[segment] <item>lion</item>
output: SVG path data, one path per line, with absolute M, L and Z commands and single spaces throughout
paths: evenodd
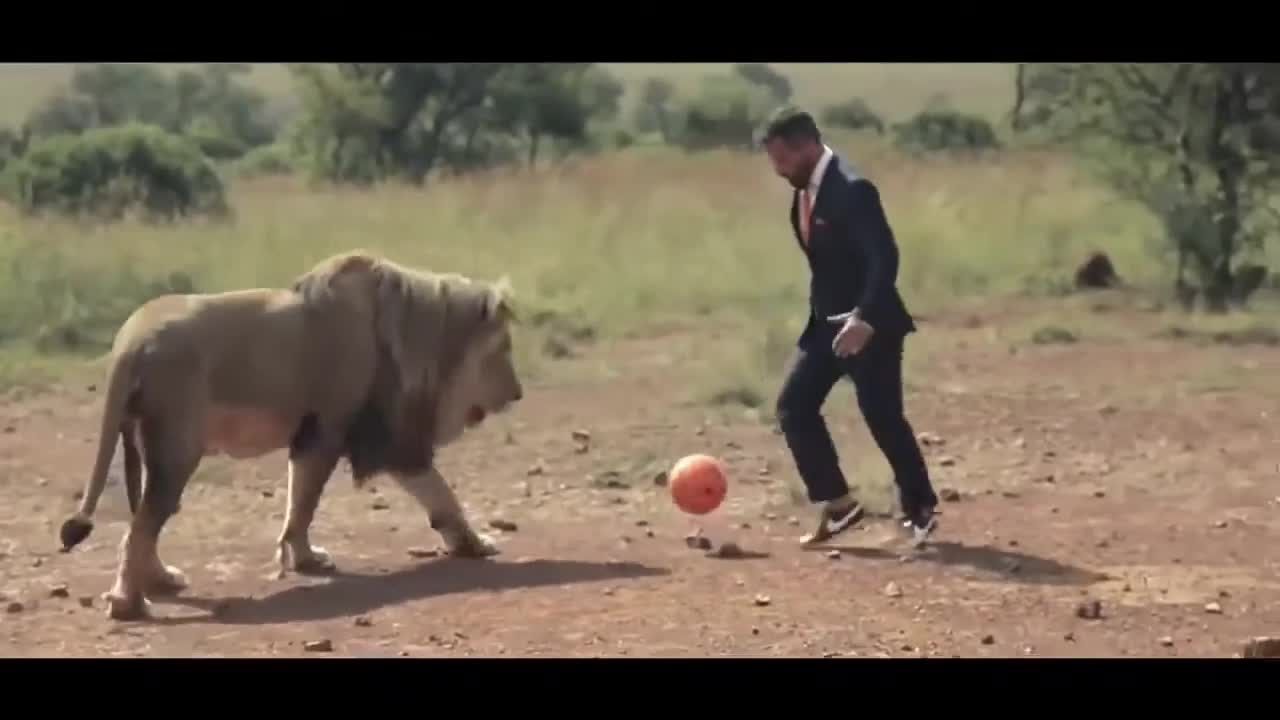
M 118 438 L 124 450 L 125 488 L 133 520 L 121 544 L 117 579 L 106 597 L 110 619 L 125 620 L 149 617 L 149 596 L 174 593 L 188 587 L 182 572 L 160 561 L 157 540 L 166 521 L 178 511 L 183 490 L 204 457 L 221 454 L 240 461 L 288 448 L 287 509 L 275 549 L 281 572 L 322 573 L 335 569 L 328 552 L 310 543 L 308 532 L 324 487 L 340 459 L 348 459 L 357 487 L 380 472 L 388 474 L 421 505 L 452 555 L 483 558 L 498 553 L 492 539 L 474 530 L 454 493 L 433 464 L 434 452 L 523 398 L 523 390 L 513 363 L 511 325 L 516 320 L 508 282 L 484 283 L 460 275 L 411 270 L 380 257 L 357 250 L 327 258 L 299 277 L 292 287 L 162 296 L 143 304 L 121 325 L 111 348 L 97 455 L 78 510 L 60 528 L 64 553 L 87 538 Z

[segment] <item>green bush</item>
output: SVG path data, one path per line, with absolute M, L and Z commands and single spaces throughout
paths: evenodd
M 992 125 L 985 119 L 979 116 L 946 110 L 930 110 L 921 113 L 909 120 L 894 127 L 895 145 L 900 149 L 911 152 L 974 151 L 999 148 L 999 143 Z
M 242 177 L 252 177 L 293 174 L 297 169 L 297 162 L 289 146 L 284 143 L 275 143 L 255 148 L 233 163 L 232 167 L 235 174 Z
M 168 219 L 198 214 L 221 218 L 229 212 L 222 183 L 211 163 L 192 141 L 154 126 L 130 124 L 89 130 L 79 135 L 59 135 L 35 140 L 23 156 L 7 165 L 0 190 L 22 210 L 29 213 L 51 212 L 92 216 L 102 219 L 119 219 L 134 210 L 147 219 Z
M 842 103 L 826 107 L 822 112 L 822 121 L 824 125 L 854 130 L 870 129 L 879 134 L 884 134 L 884 124 L 882 118 L 874 112 L 862 98 L 854 98 Z

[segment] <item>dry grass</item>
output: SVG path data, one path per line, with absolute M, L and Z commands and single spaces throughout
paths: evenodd
M 616 337 L 713 317 L 726 334 L 728 363 L 704 361 L 707 379 L 697 396 L 753 406 L 772 396 L 772 385 L 803 319 L 808 274 L 787 223 L 788 191 L 762 157 L 721 152 L 690 156 L 663 148 L 638 148 L 624 153 L 581 159 L 540 171 L 505 171 L 440 182 L 422 190 L 388 185 L 372 191 L 312 188 L 293 180 L 244 181 L 231 186 L 238 219 L 232 223 L 155 226 L 127 223 L 96 227 L 24 218 L 0 206 L 0 354 L 9 359 L 8 377 L 35 357 L 32 346 L 100 352 L 111 332 L 136 301 L 174 273 L 185 274 L 201 291 L 283 283 L 329 253 L 362 246 L 416 264 L 492 278 L 508 273 L 534 322 L 520 350 L 531 374 L 546 370 L 585 336 Z M 1008 153 L 981 159 L 909 159 L 873 141 L 840 142 L 863 172 L 878 182 L 902 249 L 900 285 L 911 309 L 928 315 L 970 298 L 1015 294 L 1061 286 L 1086 251 L 1104 247 L 1130 282 L 1164 283 L 1163 271 L 1147 256 L 1147 239 L 1156 229 L 1149 217 L 1082 179 L 1064 160 L 1052 156 Z

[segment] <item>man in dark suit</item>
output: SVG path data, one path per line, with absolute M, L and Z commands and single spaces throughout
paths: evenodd
M 874 184 L 861 177 L 827 146 L 810 114 L 786 108 L 775 115 L 766 128 L 762 142 L 776 172 L 795 188 L 790 217 L 793 229 L 811 270 L 809 318 L 797 344 L 799 350 L 777 400 L 777 417 L 811 502 L 823 504 L 817 528 L 803 539 L 805 543 L 822 542 L 855 525 L 864 515 L 861 503 L 851 496 L 820 407 L 839 378 L 848 377 L 855 384 L 857 401 L 870 432 L 892 468 L 904 516 L 901 524 L 912 531 L 916 544 L 923 542 L 936 527 L 936 499 L 919 445 L 903 408 L 902 359 L 905 337 L 917 329 L 896 288 L 899 252 Z

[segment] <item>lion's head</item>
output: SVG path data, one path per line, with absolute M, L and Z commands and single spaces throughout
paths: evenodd
M 386 426 L 388 452 L 399 457 L 418 445 L 425 460 L 432 448 L 448 444 L 492 414 L 503 412 L 524 394 L 514 364 L 511 326 L 515 320 L 511 289 L 505 278 L 493 284 L 455 274 L 415 270 L 359 251 L 325 259 L 297 281 L 293 287 L 311 302 L 340 301 L 370 314 L 384 360 L 380 383 L 372 401 Z

